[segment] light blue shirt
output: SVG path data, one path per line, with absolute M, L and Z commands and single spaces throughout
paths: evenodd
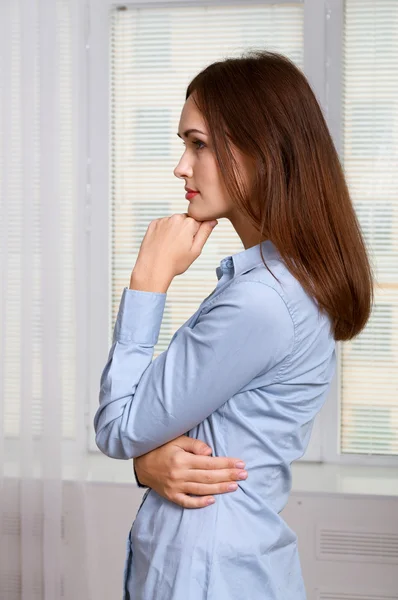
M 275 280 L 262 262 L 259 244 L 223 259 L 216 271 L 218 282 L 213 292 L 200 305 L 197 311 L 176 331 L 167 349 L 153 360 L 154 347 L 158 340 L 167 294 L 124 289 L 114 330 L 113 343 L 100 381 L 100 405 L 94 419 L 97 446 L 109 457 L 127 459 L 142 455 L 183 434 L 205 441 L 213 449 L 213 456 L 237 457 L 245 461 L 248 478 L 239 482 L 237 492 L 215 495 L 216 503 L 201 509 L 184 509 L 148 488 L 128 536 L 124 578 L 124 600 L 295 600 L 306 598 L 295 534 L 279 514 L 286 504 L 291 487 L 291 462 L 302 456 L 308 444 L 314 419 L 324 403 L 336 364 L 335 344 L 328 316 L 318 313 L 317 305 L 287 269 L 274 245 L 268 240 L 262 243 L 264 259 L 279 281 Z

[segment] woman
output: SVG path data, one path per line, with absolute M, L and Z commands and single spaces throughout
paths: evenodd
M 288 59 L 275 53 L 258 51 L 212 64 L 197 75 L 188 87 L 177 134 L 185 140 L 185 151 L 174 172 L 190 188 L 188 213 L 155 220 L 148 226 L 128 287 L 123 292 L 109 357 L 101 377 L 100 404 L 94 423 L 98 447 L 110 457 L 124 459 L 144 457 L 148 481 L 156 481 L 159 493 L 152 488 L 146 493 L 130 532 L 124 577 L 124 598 L 134 600 L 302 600 L 306 598 L 297 547 L 297 537 L 279 515 L 287 501 L 291 485 L 290 463 L 305 454 L 314 420 L 325 400 L 336 366 L 335 341 L 352 339 L 363 329 L 369 317 L 373 298 L 372 272 L 336 151 L 316 99 L 301 71 Z M 219 218 L 229 219 L 246 249 L 223 259 L 215 271 L 219 282 L 192 317 L 175 333 L 166 351 L 152 361 L 161 323 L 168 287 L 175 276 L 184 272 L 196 260 Z M 203 469 L 176 471 L 184 450 L 197 451 L 181 442 L 184 435 L 209 445 L 220 472 Z M 219 494 L 213 505 L 205 506 L 200 496 L 227 490 L 216 483 L 236 478 L 235 460 L 225 457 L 238 457 L 246 462 L 249 476 L 239 482 L 236 492 Z M 174 469 L 177 474 L 172 494 L 168 473 Z M 164 474 L 157 472 L 156 461 L 163 465 Z M 151 468 L 151 451 L 157 456 Z

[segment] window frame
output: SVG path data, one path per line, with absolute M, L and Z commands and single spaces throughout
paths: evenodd
M 110 119 L 109 86 L 109 45 L 103 40 L 109 40 L 110 30 L 109 12 L 112 7 L 125 4 L 136 7 L 202 6 L 210 3 L 202 0 L 152 0 L 118 3 L 111 0 L 88 0 L 88 12 L 89 34 L 87 46 L 88 79 L 87 133 L 89 150 L 87 176 L 87 230 L 89 238 L 88 281 L 88 303 L 87 308 L 89 364 L 87 385 L 88 395 L 88 424 L 87 449 L 89 453 L 98 453 L 93 427 L 93 418 L 98 407 L 99 377 L 106 361 L 109 350 L 108 336 L 111 310 L 111 288 L 110 284 L 111 264 L 109 215 L 110 185 L 109 175 Z M 337 150 L 340 155 L 342 147 L 342 50 L 345 0 L 297 0 L 298 4 L 304 4 L 304 71 L 321 105 Z M 300 462 L 321 462 L 333 464 L 343 464 L 375 466 L 398 466 L 398 456 L 351 454 L 339 454 L 340 436 L 339 417 L 341 405 L 340 391 L 341 365 L 340 341 L 336 344 L 337 366 L 324 407 L 316 417 L 309 445 Z M 286 4 L 291 0 L 252 0 L 252 4 Z M 212 6 L 221 5 L 241 4 L 241 0 L 216 0 L 211 2 Z M 105 293 L 98 292 L 105 289 Z

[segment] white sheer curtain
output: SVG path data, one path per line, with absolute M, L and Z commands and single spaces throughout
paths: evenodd
M 78 0 L 0 0 L 0 224 L 1 230 L 0 371 L 0 600 L 57 600 L 63 598 L 82 600 L 91 597 L 87 555 L 85 478 L 86 474 L 86 350 L 85 225 L 86 179 L 84 53 L 85 2 Z

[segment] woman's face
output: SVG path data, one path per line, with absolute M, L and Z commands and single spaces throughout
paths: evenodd
M 187 200 L 188 205 L 187 210 L 188 215 L 199 221 L 204 221 L 226 217 L 233 220 L 236 209 L 227 192 L 223 183 L 212 145 L 212 141 L 202 116 L 191 96 L 185 102 L 181 115 L 178 134 L 182 139 L 185 146 L 182 157 L 174 170 L 175 176 L 184 180 L 186 187 L 199 192 L 191 200 Z M 234 150 L 235 157 L 243 167 L 245 160 Z M 188 130 L 198 130 L 190 132 Z

